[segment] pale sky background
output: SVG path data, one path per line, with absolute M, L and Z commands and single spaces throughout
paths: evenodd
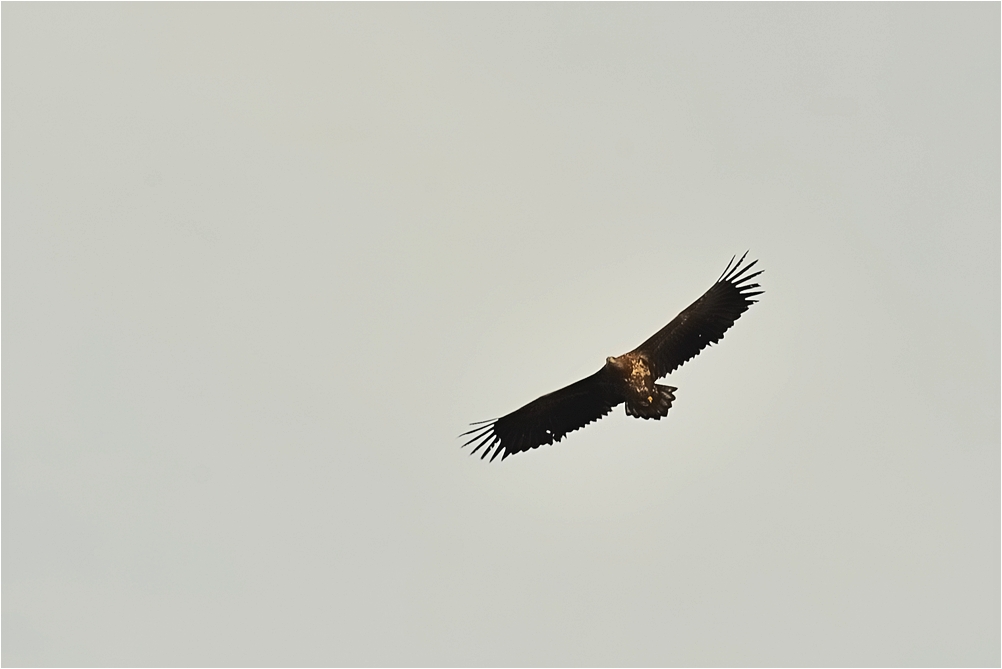
M 994 665 L 1000 657 L 1000 4 L 18 4 L 2 4 L 2 438 L 3 665 Z M 666 421 L 628 419 L 621 410 L 558 444 L 491 464 L 469 457 L 455 437 L 472 421 L 499 416 L 598 369 L 606 357 L 632 349 L 708 288 L 735 252 L 760 257 L 766 294 L 721 341 L 669 378 L 679 397 Z

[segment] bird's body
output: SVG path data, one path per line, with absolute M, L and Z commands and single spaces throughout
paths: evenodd
M 666 416 L 674 398 L 673 391 L 678 388 L 656 384 L 651 365 L 643 353 L 634 351 L 617 357 L 608 357 L 603 371 L 605 377 L 611 379 L 626 405 L 627 415 L 648 419 L 652 418 L 656 420 Z
M 491 461 L 501 453 L 503 459 L 512 454 L 560 441 L 564 435 L 606 415 L 617 405 L 624 403 L 627 416 L 657 420 L 666 416 L 675 398 L 675 387 L 657 384 L 657 380 L 672 372 L 711 343 L 716 343 L 738 318 L 755 300 L 750 299 L 763 291 L 753 291 L 760 285 L 748 283 L 762 271 L 747 274 L 757 261 L 742 266 L 743 257 L 735 264 L 731 261 L 720 278 L 706 293 L 663 328 L 634 350 L 621 356 L 607 358 L 604 366 L 596 373 L 560 390 L 545 395 L 501 418 L 482 422 L 465 434 L 474 435 L 464 445 L 476 444 L 472 453 L 484 448 L 482 458 L 491 453 Z

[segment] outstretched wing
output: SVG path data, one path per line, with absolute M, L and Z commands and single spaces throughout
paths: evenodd
M 660 378 L 670 373 L 695 356 L 707 346 L 720 340 L 724 334 L 756 300 L 749 299 L 762 293 L 757 283 L 748 283 L 763 271 L 747 274 L 758 260 L 742 266 L 747 251 L 735 265 L 733 258 L 717 282 L 702 296 L 683 311 L 667 325 L 633 351 L 644 355 L 650 365 L 654 378 Z
M 479 424 L 473 429 L 459 436 L 473 435 L 464 445 L 476 444 L 472 454 L 483 448 L 482 459 L 493 451 L 492 460 L 502 453 L 502 460 L 510 455 L 559 441 L 568 433 L 578 429 L 606 415 L 624 399 L 618 397 L 611 384 L 606 381 L 606 367 L 596 373 L 564 388 L 540 397 L 506 416 Z

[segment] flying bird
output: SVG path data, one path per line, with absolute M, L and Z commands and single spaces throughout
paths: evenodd
M 638 418 L 658 420 L 666 416 L 675 398 L 676 387 L 654 383 L 678 368 L 712 343 L 717 343 L 742 314 L 757 300 L 751 298 L 763 293 L 758 283 L 749 283 L 763 271 L 750 272 L 758 260 L 743 265 L 747 252 L 735 264 L 733 257 L 718 280 L 699 298 L 664 327 L 632 351 L 617 357 L 608 357 L 604 366 L 597 372 L 560 390 L 547 394 L 500 418 L 472 423 L 475 427 L 459 436 L 473 435 L 463 446 L 476 444 L 471 454 L 483 449 L 481 459 L 491 454 L 491 462 L 500 454 L 503 460 L 510 455 L 558 442 L 567 434 L 603 417 L 624 402 L 626 414 Z

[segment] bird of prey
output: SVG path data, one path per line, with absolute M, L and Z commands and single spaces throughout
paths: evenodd
M 750 272 L 758 260 L 743 265 L 747 252 L 735 263 L 733 257 L 718 280 L 697 300 L 679 314 L 667 325 L 632 351 L 617 357 L 608 357 L 604 366 L 596 373 L 557 391 L 547 394 L 500 418 L 472 423 L 476 427 L 460 436 L 472 435 L 463 447 L 476 443 L 471 455 L 483 448 L 481 459 L 492 453 L 491 462 L 501 453 L 502 460 L 511 455 L 560 441 L 565 435 L 603 417 L 619 404 L 625 403 L 625 414 L 639 418 L 659 420 L 667 414 L 675 398 L 676 387 L 654 383 L 694 357 L 707 346 L 718 341 L 755 300 L 750 298 L 763 293 L 758 283 L 749 283 L 763 271 Z

